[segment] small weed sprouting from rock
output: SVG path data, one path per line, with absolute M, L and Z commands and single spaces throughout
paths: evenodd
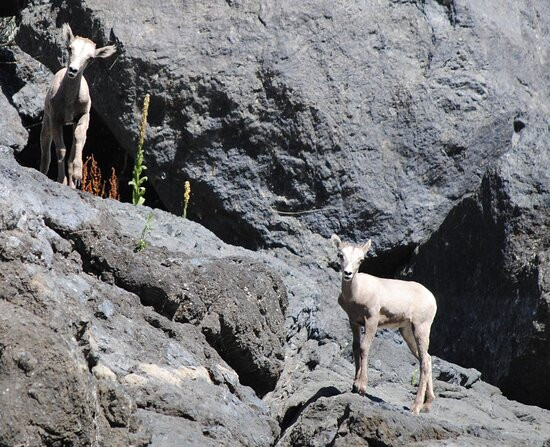
M 146 94 L 144 101 L 142 112 L 142 116 L 139 131 L 138 147 L 133 172 L 133 178 L 128 184 L 133 187 L 132 196 L 132 203 L 135 205 L 143 205 L 145 201 L 144 197 L 146 189 L 141 185 L 147 180 L 147 176 L 142 176 L 143 171 L 147 169 L 143 162 L 143 146 L 145 138 L 147 123 L 147 118 L 150 99 L 150 95 Z
M 418 375 L 419 371 L 418 368 L 415 368 L 412 373 L 411 376 L 411 385 L 413 386 L 417 386 L 419 383 Z
M 184 201 L 183 214 L 183 218 L 186 219 L 187 217 L 187 210 L 190 198 L 191 192 L 191 186 L 189 181 L 185 181 L 184 188 Z
M 152 230 L 153 213 L 149 213 L 147 216 L 145 225 L 142 231 L 139 241 L 138 241 L 134 250 L 136 252 L 140 252 L 146 248 L 148 244 L 147 239 L 149 236 Z

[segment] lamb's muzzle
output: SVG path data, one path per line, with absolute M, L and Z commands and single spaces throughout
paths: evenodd
M 371 245 L 371 240 L 361 246 L 342 242 L 336 234 L 330 239 L 339 251 L 342 274 L 341 292 L 338 300 L 340 305 L 347 313 L 352 331 L 355 366 L 355 376 L 353 390 L 361 394 L 366 394 L 367 384 L 368 355 L 376 330 L 380 327 L 398 328 L 412 353 L 420 362 L 420 379 L 416 398 L 411 409 L 415 415 L 423 409 L 428 412 L 434 399 L 431 358 L 428 353 L 430 330 L 437 308 L 433 294 L 421 284 L 415 282 L 380 278 L 357 271 Z M 361 326 L 364 326 L 364 335 L 361 336 Z

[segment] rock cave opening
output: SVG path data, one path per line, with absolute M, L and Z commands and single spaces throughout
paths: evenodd
M 132 202 L 132 191 L 128 183 L 132 178 L 133 160 L 124 150 L 98 113 L 92 108 L 86 142 L 83 153 L 83 163 L 92 156 L 97 164 L 102 180 L 106 182 L 106 193 L 108 197 L 109 183 L 113 168 L 118 184 L 118 189 L 121 202 Z M 31 119 L 29 117 L 21 116 L 23 124 L 29 133 L 27 146 L 16 157 L 19 163 L 24 166 L 39 169 L 40 159 L 40 142 L 41 120 Z M 145 204 L 149 207 L 167 210 L 151 184 L 146 184 Z M 51 163 L 48 177 L 55 180 L 57 173 L 56 157 L 54 145 L 52 143 L 51 154 Z M 64 126 L 64 140 L 69 152 L 72 142 L 72 126 Z M 88 166 L 92 165 L 89 159 Z

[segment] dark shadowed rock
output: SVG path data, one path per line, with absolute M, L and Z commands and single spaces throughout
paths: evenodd
M 513 149 L 493 168 L 486 173 L 477 193 L 460 201 L 452 210 L 437 231 L 420 247 L 409 268 L 409 276 L 421 281 L 434 292 L 439 304 L 438 316 L 434 324 L 432 340 L 433 352 L 454 362 L 479 369 L 486 379 L 502 388 L 507 395 L 521 401 L 550 407 L 550 353 L 547 346 L 550 341 L 550 318 L 548 273 L 550 266 L 550 239 L 547 229 L 550 224 L 550 158 L 548 148 L 550 137 L 548 122 L 527 121 L 527 126 L 518 132 Z
M 8 17 L 17 15 L 27 4 L 29 0 L 4 0 L 0 6 L 0 17 Z
M 10 52 L 9 52 L 0 47 L 0 108 L 2 115 L 0 122 L 0 145 L 11 147 L 17 152 L 23 150 L 27 144 L 28 134 L 22 123 L 17 111 L 11 103 L 7 95 L 10 94 L 9 86 L 12 80 L 9 70 L 4 70 L 5 65 L 14 63 Z

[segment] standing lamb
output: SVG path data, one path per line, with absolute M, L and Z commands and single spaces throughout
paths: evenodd
M 89 62 L 96 58 L 107 58 L 117 50 L 114 45 L 96 48 L 96 44 L 89 39 L 73 35 L 71 28 L 68 24 L 63 24 L 63 34 L 66 41 L 69 54 L 69 60 L 68 67 L 63 68 L 56 73 L 46 96 L 44 114 L 41 133 L 41 154 L 40 171 L 47 175 L 50 164 L 50 150 L 52 138 L 56 148 L 58 171 L 57 181 L 75 187 L 79 184 L 82 178 L 82 152 L 86 139 L 86 133 L 89 125 L 91 102 L 88 85 L 82 74 Z M 63 137 L 63 125 L 73 125 L 73 142 L 68 162 L 68 177 L 65 176 L 65 163 L 66 149 Z
M 433 389 L 431 357 L 428 353 L 430 330 L 437 308 L 434 296 L 428 289 L 416 282 L 380 278 L 357 271 L 371 245 L 370 240 L 362 246 L 342 242 L 336 234 L 330 238 L 338 250 L 341 261 L 342 276 L 341 291 L 338 302 L 348 315 L 353 336 L 353 350 L 356 370 L 353 391 L 365 395 L 367 386 L 368 353 L 377 328 L 398 328 L 412 353 L 420 362 L 420 377 L 418 391 L 411 410 L 415 415 L 423 409 L 428 412 L 435 397 Z M 361 329 L 364 325 L 364 334 L 361 340 Z

